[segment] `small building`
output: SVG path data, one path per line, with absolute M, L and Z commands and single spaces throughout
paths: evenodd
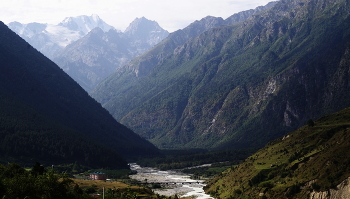
M 107 175 L 105 173 L 101 172 L 92 172 L 94 173 L 90 173 L 90 179 L 95 180 L 105 180 L 107 179 Z

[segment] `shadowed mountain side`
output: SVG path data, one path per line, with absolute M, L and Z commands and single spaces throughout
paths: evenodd
M 0 161 L 3 165 L 9 162 L 15 162 L 24 165 L 33 164 L 33 162 L 39 162 L 45 165 L 78 163 L 82 165 L 89 166 L 96 168 L 127 169 L 129 168 L 126 161 L 114 150 L 110 149 L 78 132 L 62 125 L 39 112 L 23 101 L 18 100 L 13 96 L 5 91 L 1 85 L 0 90 L 0 151 Z
M 54 63 L 41 54 L 8 28 L 5 24 L 0 23 L 0 34 L 1 61 L 0 74 L 1 87 L 16 99 L 24 102 L 40 113 L 62 125 L 63 125 L 83 135 L 116 151 L 125 157 L 131 155 L 136 156 L 157 153 L 157 149 L 147 141 L 141 138 L 129 129 L 115 121 L 113 117 L 94 100 L 74 81 Z

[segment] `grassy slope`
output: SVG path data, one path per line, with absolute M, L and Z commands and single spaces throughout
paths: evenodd
M 308 193 L 313 190 L 320 191 L 329 189 L 336 186 L 345 179 L 350 176 L 350 153 L 349 149 L 350 143 L 350 107 L 339 112 L 323 117 L 316 121 L 314 127 L 304 126 L 297 130 L 287 135 L 272 142 L 247 159 L 239 166 L 230 168 L 208 184 L 206 191 L 219 198 L 237 197 L 240 195 L 248 195 L 252 198 L 259 198 L 259 193 L 264 193 L 269 198 L 308 198 Z

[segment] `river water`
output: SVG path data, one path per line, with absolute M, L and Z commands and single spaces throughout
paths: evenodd
M 203 187 L 205 186 L 203 180 L 194 180 L 190 179 L 190 176 L 179 172 L 170 170 L 168 171 L 161 171 L 157 169 L 148 167 L 141 167 L 135 163 L 131 163 L 130 166 L 131 170 L 137 171 L 137 174 L 133 175 L 130 175 L 130 178 L 143 182 L 151 183 L 168 182 L 170 183 L 167 185 L 162 185 L 163 189 L 153 189 L 154 192 L 160 195 L 171 196 L 176 194 L 180 197 L 192 197 L 198 199 L 214 199 L 208 195 L 204 193 Z M 183 182 L 187 182 L 183 184 Z M 176 184 L 173 183 L 176 182 Z

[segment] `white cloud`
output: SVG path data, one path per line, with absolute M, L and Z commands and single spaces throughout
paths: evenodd
M 267 4 L 270 0 L 254 0 L 250 1 L 244 0 L 10 0 L 0 0 L 0 19 L 7 23 L 14 21 L 18 21 L 22 23 L 36 22 L 57 24 L 66 17 L 84 15 L 97 14 L 106 22 L 118 29 L 124 30 L 136 17 L 145 17 L 151 20 L 155 20 L 165 29 L 172 31 L 183 28 L 193 21 L 198 20 L 208 15 L 226 18 L 235 13 L 245 10 L 254 8 L 258 6 Z

